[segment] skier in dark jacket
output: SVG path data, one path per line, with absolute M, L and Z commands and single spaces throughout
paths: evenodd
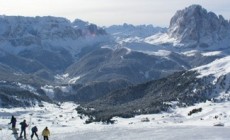
M 39 138 L 37 134 L 37 132 L 38 130 L 36 126 L 35 126 L 30 130 L 32 131 L 31 140 L 35 134 L 38 140 Z
M 13 115 L 11 118 L 11 122 L 8 124 L 12 124 L 12 130 L 15 129 L 16 125 L 16 121 L 17 121 L 15 117 Z
M 26 140 L 26 127 L 28 127 L 28 123 L 27 125 L 26 120 L 24 120 L 24 121 L 20 123 L 21 127 L 21 130 L 20 137 L 22 137 L 22 133 L 24 132 L 24 137 Z

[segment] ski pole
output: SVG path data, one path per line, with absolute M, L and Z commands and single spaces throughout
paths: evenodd
M 29 128 L 28 126 L 29 130 L 28 129 L 29 132 L 29 137 L 30 135 L 31 124 L 32 118 L 33 113 L 31 113 L 30 115 L 29 113 L 30 117 Z

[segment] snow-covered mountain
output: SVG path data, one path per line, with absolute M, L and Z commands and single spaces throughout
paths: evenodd
M 220 15 L 218 16 L 214 13 L 213 12 L 209 12 L 205 9 L 199 5 L 192 5 L 182 10 L 177 11 L 175 15 L 171 18 L 170 25 L 166 34 L 159 34 L 151 37 L 147 39 L 147 42 L 155 44 L 167 43 L 171 43 L 175 46 L 186 46 L 191 48 L 195 48 L 197 47 L 205 49 L 214 49 L 211 47 L 215 47 L 215 49 L 220 49 L 229 47 L 228 43 L 230 39 L 230 24 L 228 20 L 224 19 L 224 17 Z
M 111 116 L 130 117 L 141 114 L 158 113 L 162 111 L 168 111 L 172 107 L 171 103 L 176 102 L 176 106 L 184 107 L 185 106 L 190 106 L 202 102 L 210 101 L 218 103 L 221 102 L 230 102 L 230 72 L 229 65 L 230 57 L 228 56 L 214 61 L 209 64 L 195 68 L 185 72 L 178 72 L 171 75 L 158 80 L 150 81 L 145 83 L 115 91 L 114 91 L 99 99 L 84 105 L 78 107 L 79 112 L 85 115 L 93 116 L 90 121 L 99 121 L 99 120 L 107 122 L 111 119 Z M 94 108 L 92 109 L 85 109 L 87 108 Z
M 218 16 L 212 12 L 207 12 L 207 10 L 198 5 L 193 5 L 181 10 L 177 11 L 176 14 L 172 17 L 168 31 L 169 36 L 178 40 L 180 43 L 192 45 L 196 45 L 200 47 L 204 47 L 205 48 L 210 46 L 211 44 L 222 41 L 227 38 L 229 39 L 230 27 L 230 25 L 228 21 L 224 19 L 221 15 Z
M 76 60 L 78 59 L 78 54 L 84 46 L 96 46 L 101 43 L 109 42 L 110 36 L 101 28 L 94 24 L 88 23 L 82 21 L 76 20 L 72 23 L 68 20 L 64 18 L 47 16 L 48 17 L 33 17 L 11 16 L 0 16 L 0 48 L 1 52 L 0 59 L 1 64 L 3 64 L 17 71 L 28 73 L 35 73 L 39 76 L 51 80 L 54 78 L 54 74 L 62 72 L 62 71 Z
M 118 43 L 117 47 L 126 47 L 132 49 L 130 50 L 143 51 L 151 51 L 156 50 L 150 44 L 146 43 L 145 38 L 153 36 L 153 35 L 165 33 L 167 30 L 167 28 L 155 27 L 152 25 L 137 25 L 137 26 L 130 24 L 125 23 L 122 25 L 113 25 L 104 29 L 112 35 L 115 40 L 116 43 Z M 149 47 L 150 46 L 152 47 Z
M 152 25 L 139 25 L 135 26 L 131 24 L 124 23 L 123 25 L 113 25 L 106 28 L 105 29 L 107 32 L 116 37 L 122 38 L 137 37 L 144 38 L 160 32 L 165 32 L 167 28 L 155 27 Z
M 64 40 L 77 39 L 81 37 L 93 37 L 96 35 L 105 35 L 106 33 L 103 29 L 94 24 L 91 24 L 77 19 L 73 22 L 72 23 L 67 19 L 59 17 L 53 17 L 49 16 L 45 17 L 33 17 L 11 16 L 1 16 L 0 18 L 1 30 L 0 34 L 1 36 L 1 43 L 3 43 L 3 41 L 10 41 L 10 43 L 14 46 L 28 46 L 35 43 L 39 45 L 38 43 L 44 40 L 57 40 L 59 39 Z M 16 42 L 21 39 L 26 39 L 29 41 L 27 42 Z
M 72 25 L 75 29 L 80 30 L 81 34 L 81 35 L 86 36 L 92 36 L 94 37 L 98 35 L 105 35 L 107 34 L 105 30 L 104 29 L 99 27 L 95 24 L 94 24 L 80 20 L 81 19 L 77 19 L 73 21 L 72 24 Z
M 108 139 L 107 135 L 112 133 L 113 139 L 134 139 L 127 135 L 121 136 L 125 126 L 125 132 L 132 132 L 136 139 L 146 139 L 146 130 L 150 138 L 167 139 L 164 132 L 170 130 L 177 139 L 181 129 L 187 135 L 187 131 L 195 132 L 211 130 L 215 136 L 200 134 L 203 138 L 216 139 L 216 134 L 222 139 L 229 139 L 224 137 L 222 131 L 228 132 L 226 128 L 215 130 L 212 125 L 230 126 L 230 112 L 225 110 L 230 108 L 230 57 L 229 40 L 230 36 L 229 22 L 222 17 L 206 10 L 197 4 L 178 11 L 172 18 L 168 29 L 155 27 L 148 25 L 135 26 L 126 24 L 120 26 L 115 25 L 104 29 L 90 23 L 77 19 L 72 22 L 64 18 L 50 17 L 26 17 L 0 16 L 0 105 L 1 109 L 0 115 L 5 116 L 0 118 L 0 137 L 7 137 L 14 140 L 17 136 L 8 136 L 10 133 L 5 124 L 10 115 L 15 115 L 20 119 L 30 119 L 30 123 L 44 127 L 47 126 L 57 132 L 51 133 L 54 139 L 75 139 L 79 136 L 83 139 L 94 139 L 103 133 L 102 139 Z M 73 101 L 79 105 L 71 103 L 55 104 L 47 104 L 64 101 Z M 24 107 L 33 106 L 32 108 L 23 108 L 9 109 L 1 107 Z M 91 123 L 95 121 L 114 124 L 109 126 L 98 123 Z M 193 132 L 190 139 L 200 139 L 195 137 Z M 165 130 L 162 132 L 157 131 L 152 134 L 152 130 Z M 142 132 L 145 127 L 144 134 L 140 136 L 138 132 Z M 93 134 L 94 138 L 90 135 L 85 135 L 85 133 Z M 178 139 L 184 140 L 185 135 Z M 96 127 L 101 128 L 95 132 Z M 134 135 L 133 130 L 138 133 Z
M 155 52 L 160 50 L 164 50 L 176 52 L 181 52 L 194 50 L 205 51 L 203 52 L 212 51 L 226 50 L 222 52 L 229 54 L 230 30 L 230 22 L 220 15 L 218 16 L 214 13 L 208 11 L 199 5 L 192 5 L 182 10 L 178 10 L 175 14 L 171 19 L 170 24 L 168 28 L 161 28 L 150 26 L 136 26 L 125 24 L 122 26 L 112 26 L 105 29 L 109 32 L 112 33 L 115 38 L 117 43 L 119 44 L 118 47 L 126 47 L 132 50 L 144 52 Z M 145 33 L 139 33 L 140 31 Z
M 61 51 L 68 51 L 63 53 L 69 53 L 73 56 L 80 52 L 82 47 L 96 44 L 107 41 L 109 37 L 105 31 L 101 28 L 94 24 L 87 23 L 81 24 L 85 22 L 78 20 L 76 20 L 72 23 L 68 20 L 64 18 L 47 16 L 48 17 L 33 17 L 11 16 L 0 16 L 0 42 L 1 56 L 7 55 L 7 53 L 19 55 L 23 55 L 28 52 L 33 53 L 33 51 L 39 51 L 44 53 L 43 51 L 49 52 L 53 52 L 57 53 Z
M 146 25 L 136 26 L 125 24 L 121 26 L 113 26 L 106 28 L 107 32 L 102 28 L 95 25 L 78 19 L 72 22 L 64 18 L 48 17 L 14 17 L 2 16 L 0 19 L 0 39 L 0 47 L 1 51 L 0 56 L 0 78 L 5 82 L 9 82 L 10 86 L 14 86 L 13 91 L 27 91 L 35 97 L 39 96 L 42 100 L 46 97 L 52 100 L 63 101 L 74 101 L 80 103 L 84 102 L 86 106 L 100 108 L 92 113 L 99 112 L 99 116 L 104 113 L 105 105 L 113 111 L 110 117 L 114 115 L 128 116 L 144 113 L 155 113 L 163 110 L 167 110 L 170 105 L 163 104 L 163 102 L 179 101 L 179 105 L 184 104 L 189 105 L 218 97 L 220 90 L 213 90 L 220 85 L 213 84 L 211 75 L 199 79 L 197 71 L 194 71 L 196 67 L 209 64 L 213 65 L 211 62 L 223 57 L 228 56 L 230 52 L 226 43 L 228 40 L 229 23 L 222 17 L 218 17 L 204 9 L 198 5 L 193 5 L 189 7 L 177 12 L 171 21 L 170 26 L 167 31 L 163 28 L 157 28 L 150 25 Z M 35 89 L 31 92 L 30 88 L 22 88 L 27 86 Z M 8 98 L 16 96 L 16 94 L 6 96 Z M 30 77 L 31 80 L 25 81 L 25 77 Z M 227 91 L 228 87 L 224 87 L 223 92 Z M 87 114 L 84 109 L 79 111 Z M 134 107 L 139 108 L 140 111 L 135 110 Z M 129 111 L 128 115 L 124 111 Z
M 48 16 L 44 17 L 33 17 L 11 16 L 0 16 L 0 80 L 4 82 L 1 85 L 0 95 L 2 99 L 1 104 L 3 106 L 21 106 L 32 105 L 37 102 L 46 100 L 46 97 L 49 100 L 45 93 L 41 88 L 47 84 L 52 86 L 55 82 L 55 75 L 63 73 L 67 67 L 80 58 L 79 54 L 84 47 L 97 47 L 106 42 L 110 42 L 110 35 L 107 34 L 103 28 L 101 28 L 94 24 L 78 20 L 71 22 L 65 18 Z M 25 89 L 21 86 L 18 86 L 18 84 L 34 88 L 34 92 L 29 89 Z M 25 101 L 23 96 L 28 97 L 29 101 Z M 26 94 L 21 95 L 22 91 Z M 12 102 L 8 101 L 12 99 Z M 37 94 L 42 93 L 44 94 Z
M 75 43 L 78 43 L 78 47 L 82 45 L 82 43 L 88 44 L 92 43 L 92 39 L 96 39 L 93 41 L 97 42 L 96 37 L 103 36 L 107 33 L 102 29 L 93 24 L 88 23 L 83 26 L 81 22 L 77 22 L 77 20 L 72 23 L 68 20 L 64 18 L 47 16 L 48 17 L 33 17 L 11 16 L 0 16 L 0 23 L 1 27 L 0 29 L 1 49 L 5 50 L 9 52 L 13 52 L 20 51 L 24 49 L 28 49 L 32 47 L 38 47 L 46 49 L 53 46 L 58 47 L 62 47 L 72 49 L 75 51 L 78 49 Z M 88 39 L 89 40 L 83 40 Z

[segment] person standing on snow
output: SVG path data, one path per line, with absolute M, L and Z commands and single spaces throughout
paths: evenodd
M 17 121 L 15 117 L 13 115 L 11 118 L 11 122 L 8 124 L 12 124 L 12 128 L 13 134 L 17 134 L 16 125 L 16 121 Z
M 35 134 L 38 140 L 39 138 L 37 134 L 37 132 L 38 130 L 36 126 L 35 126 L 30 130 L 32 131 L 31 140 Z
M 26 127 L 28 127 L 28 123 L 27 125 L 26 120 L 24 120 L 24 121 L 20 123 L 21 127 L 21 131 L 20 136 L 22 139 L 22 133 L 24 133 L 24 137 L 26 140 Z
M 12 130 L 16 128 L 16 121 L 17 121 L 15 117 L 13 115 L 11 118 L 11 122 L 8 124 L 12 124 Z
M 49 140 L 48 137 L 50 135 L 50 131 L 49 131 L 48 127 L 44 127 L 46 128 L 42 131 L 42 134 L 44 138 L 44 140 Z

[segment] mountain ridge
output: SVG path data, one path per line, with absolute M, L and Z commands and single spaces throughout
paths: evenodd
M 171 75 L 158 80 L 151 81 L 112 92 L 101 98 L 89 103 L 80 105 L 77 109 L 81 114 L 90 116 L 88 122 L 96 121 L 100 121 L 109 122 L 114 116 L 125 117 L 132 117 L 136 115 L 158 113 L 162 111 L 166 111 L 170 110 L 171 104 L 173 102 L 177 102 L 177 107 L 184 107 L 207 101 L 211 101 L 216 103 L 221 102 L 226 102 L 230 101 L 230 88 L 229 84 L 230 78 L 230 69 L 228 68 L 230 57 L 228 56 L 202 66 L 190 70 L 182 72 L 178 72 Z M 219 73 L 215 75 L 215 71 L 218 71 Z
M 228 31 L 229 25 L 223 17 L 217 17 L 215 14 L 208 12 L 200 6 L 193 5 L 183 10 L 178 11 L 172 19 L 168 30 L 148 25 L 144 25 L 136 26 L 125 24 L 121 26 L 114 26 L 113 34 L 107 33 L 106 28 L 101 28 L 94 24 L 77 19 L 72 22 L 64 18 L 46 17 L 36 17 L 32 18 L 20 17 L 10 17 L 6 16 L 0 18 L 0 60 L 0 79 L 9 86 L 3 85 L 3 93 L 5 97 L 5 88 L 9 88 L 9 95 L 7 95 L 7 99 L 13 98 L 22 92 L 27 92 L 26 96 L 31 93 L 31 100 L 35 97 L 35 102 L 46 101 L 72 101 L 83 104 L 79 111 L 86 114 L 93 115 L 98 119 L 104 115 L 108 110 L 109 118 L 115 115 L 121 115 L 125 117 L 143 113 L 154 113 L 166 110 L 171 106 L 163 103 L 178 100 L 181 106 L 186 105 L 185 101 L 190 105 L 217 97 L 218 90 L 212 90 L 217 86 L 210 83 L 213 78 L 211 74 L 204 78 L 200 79 L 197 77 L 198 73 L 190 70 L 200 66 L 208 64 L 215 60 L 229 55 L 228 42 Z M 91 112 L 85 112 L 83 107 L 94 107 L 90 105 L 94 105 L 95 110 Z M 225 78 L 220 76 L 216 79 L 226 84 Z M 134 107 L 140 107 L 140 111 L 134 109 Z M 3 105 L 7 105 L 7 100 L 5 100 Z M 14 106 L 25 105 L 18 103 Z M 225 87 L 224 91 L 228 91 L 228 87 Z M 213 95 L 209 94 L 208 91 L 212 91 Z M 11 101 L 8 106 L 12 105 Z M 15 90 L 15 94 L 11 93 Z

